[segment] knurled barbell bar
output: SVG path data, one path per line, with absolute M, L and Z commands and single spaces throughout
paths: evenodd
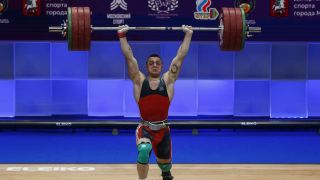
M 219 27 L 193 27 L 192 29 L 195 31 L 218 31 L 220 49 L 226 51 L 238 51 L 243 49 L 246 38 L 253 36 L 249 33 L 254 32 L 261 32 L 261 27 L 249 27 L 246 23 L 246 16 L 244 10 L 241 8 L 222 8 L 222 12 L 220 16 L 220 23 Z M 118 30 L 118 27 L 95 27 L 91 25 L 91 12 L 89 7 L 68 7 L 67 20 L 60 26 L 49 26 L 49 32 L 61 32 L 65 36 L 67 36 L 69 50 L 75 51 L 73 50 L 83 51 L 90 50 L 91 34 L 92 31 Z M 182 30 L 182 27 L 129 27 L 130 30 Z

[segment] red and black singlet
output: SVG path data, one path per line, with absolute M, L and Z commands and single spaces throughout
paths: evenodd
M 138 103 L 140 111 L 141 118 L 146 121 L 162 121 L 166 119 L 167 119 L 170 102 L 167 91 L 166 85 L 163 79 L 161 78 L 157 89 L 153 90 L 150 87 L 149 83 L 147 79 L 145 79 L 142 85 L 139 101 Z

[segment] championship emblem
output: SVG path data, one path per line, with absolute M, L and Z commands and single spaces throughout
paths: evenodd
M 8 0 L 0 0 L 0 17 L 8 8 Z
M 119 7 L 124 10 L 127 10 L 127 3 L 123 0 L 113 0 L 110 5 L 110 10 L 114 10 Z
M 40 11 L 41 5 L 40 7 L 41 1 L 42 0 L 22 0 L 22 6 L 23 6 L 22 10 L 22 14 L 25 16 L 38 16 L 40 15 Z
M 255 0 L 236 0 L 235 3 L 235 7 L 238 8 L 242 8 L 247 15 L 249 15 L 255 8 L 255 4 L 256 4 Z
M 178 6 L 178 0 L 148 0 L 148 5 L 150 9 L 151 7 L 151 10 L 156 11 L 158 13 L 169 13 L 170 11 L 174 11 Z
M 270 15 L 276 17 L 284 17 L 288 16 L 289 12 L 288 14 L 288 4 L 289 6 L 288 1 L 290 0 L 270 0 Z

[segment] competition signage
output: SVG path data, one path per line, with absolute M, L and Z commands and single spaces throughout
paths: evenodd
M 127 24 L 130 26 L 149 26 L 153 27 L 160 26 L 180 26 L 184 24 L 201 27 L 215 27 L 219 26 L 219 16 L 223 7 L 237 7 L 241 6 L 247 13 L 247 24 L 251 26 L 258 26 L 262 28 L 262 32 L 255 35 L 249 41 L 320 41 L 320 0 L 266 0 L 262 1 L 250 0 L 138 0 L 42 0 L 0 0 L 0 40 L 65 40 L 60 34 L 53 33 L 49 33 L 48 27 L 54 25 L 60 25 L 63 21 L 67 19 L 67 11 L 68 7 L 86 6 L 90 7 L 92 14 L 91 16 L 92 22 L 95 26 L 101 26 L 116 27 L 122 24 Z M 181 41 L 183 33 L 179 32 L 168 32 L 146 31 L 144 32 L 129 32 L 128 36 L 129 40 L 168 41 Z M 108 31 L 95 33 L 91 36 L 93 41 L 117 41 L 116 32 Z M 219 37 L 216 33 L 206 32 L 196 32 L 192 39 L 196 41 L 218 41 Z

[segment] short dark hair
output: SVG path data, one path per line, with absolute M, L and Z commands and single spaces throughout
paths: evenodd
M 162 61 L 160 56 L 159 55 L 154 53 L 154 54 L 149 55 L 147 59 L 146 64 L 148 63 L 149 58 L 153 57 L 157 57 Z
M 154 54 L 149 55 L 148 59 L 151 57 L 159 57 L 161 60 L 161 57 L 157 54 L 154 53 Z

